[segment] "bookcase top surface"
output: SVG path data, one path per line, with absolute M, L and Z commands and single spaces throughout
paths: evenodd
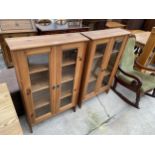
M 7 38 L 5 39 L 11 51 L 20 50 L 36 48 L 45 47 L 53 46 L 57 45 L 73 43 L 79 42 L 88 41 L 89 39 L 79 33 L 66 33 L 68 34 L 63 34 L 49 35 L 35 36 L 25 37 L 11 38 Z
M 92 31 L 82 32 L 80 33 L 92 40 L 104 39 L 105 38 L 115 37 L 119 36 L 128 35 L 130 34 L 130 32 L 124 29 L 119 28 L 116 28 L 112 29 L 108 29 L 104 30 Z

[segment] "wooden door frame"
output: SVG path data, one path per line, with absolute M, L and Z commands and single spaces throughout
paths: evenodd
M 112 53 L 112 52 L 115 42 L 118 38 L 122 38 L 122 44 L 119 51 L 118 50 L 118 55 L 116 56 L 115 65 L 114 65 L 112 70 L 110 74 L 110 79 L 109 77 L 108 85 L 106 85 L 102 86 L 102 82 L 105 76 L 105 72 L 104 71 L 101 73 L 100 80 L 100 81 L 97 92 L 99 92 L 99 93 L 104 90 L 106 89 L 108 91 L 111 85 L 115 74 L 117 70 L 119 61 L 121 56 L 122 56 L 122 51 L 123 53 L 128 37 L 129 36 L 116 36 L 118 37 L 111 38 L 109 50 L 110 51 L 108 57 L 108 60 L 107 57 L 107 56 L 105 56 L 107 60 L 107 62 L 105 64 L 106 64 L 105 67 L 103 63 L 102 69 L 103 67 L 103 70 L 106 70 L 110 60 Z
M 91 69 L 91 65 L 92 65 L 94 59 L 92 58 L 94 58 L 96 46 L 95 45 L 95 41 L 91 41 L 93 40 L 89 41 L 86 52 L 86 56 L 85 65 L 83 71 L 81 87 L 82 87 L 80 94 L 79 104 L 81 108 L 82 99 L 83 100 L 85 100 L 87 98 L 86 95 L 85 96 L 87 90 L 89 78 L 90 78 Z M 90 96 L 94 96 L 95 94 L 95 92 L 94 92 L 90 94 Z
M 29 102 L 31 102 L 33 114 L 34 115 L 33 122 L 34 120 L 34 124 L 36 124 L 54 115 L 54 103 L 53 98 L 50 98 L 54 96 L 54 91 L 52 89 L 53 84 L 54 86 L 54 81 L 53 77 L 51 77 L 52 74 L 50 73 L 52 69 L 53 67 L 54 69 L 54 65 L 52 68 L 52 62 L 51 57 L 53 56 L 53 52 L 54 53 L 52 48 L 47 47 L 45 48 L 39 48 L 35 49 L 27 50 L 24 52 L 25 56 L 25 62 L 27 66 L 28 80 L 29 78 L 30 88 L 30 89 L 32 93 L 31 82 L 29 72 L 29 70 L 28 63 L 26 58 L 29 56 L 43 54 L 48 54 L 48 58 L 49 68 L 49 83 L 50 99 L 50 105 L 51 109 L 50 112 L 45 114 L 38 117 L 35 117 L 35 110 L 33 100 L 32 94 L 31 92 L 31 97 Z
M 95 92 L 98 93 L 100 88 L 101 88 L 101 86 L 104 74 L 109 62 L 113 47 L 114 43 L 114 39 L 112 38 L 108 39 L 104 39 L 97 41 L 96 42 L 96 46 L 99 44 L 107 43 L 107 44 L 104 54 L 102 58 L 102 62 L 101 65 L 100 70 L 97 81 L 96 86 Z
M 56 109 L 56 113 L 59 113 L 71 108 L 75 108 L 77 103 L 77 99 L 79 91 L 81 79 L 82 70 L 84 62 L 85 53 L 86 45 L 88 43 L 84 42 L 78 42 L 80 43 L 75 43 L 56 46 L 56 76 L 57 76 L 56 80 L 56 84 L 58 88 L 57 87 L 56 93 L 57 91 L 56 100 L 56 106 L 55 104 Z M 62 54 L 63 50 L 67 50 L 68 49 L 77 49 L 77 56 L 75 66 L 75 70 L 73 82 L 73 86 L 72 101 L 71 103 L 63 107 L 61 107 L 59 106 L 60 102 L 61 90 L 62 72 Z
M 96 82 L 95 89 L 93 92 L 89 93 L 87 93 L 88 83 L 89 85 L 89 80 L 91 72 L 91 67 L 93 63 L 97 45 L 107 43 L 107 45 L 104 53 L 102 58 L 102 62 L 100 67 L 101 69 L 103 64 L 104 64 L 106 53 L 108 53 L 110 44 L 110 38 L 104 38 L 106 39 L 102 39 L 91 41 L 90 41 L 87 51 L 87 57 L 86 64 L 83 76 L 84 76 L 83 83 L 82 82 L 83 87 L 82 91 L 80 95 L 80 105 L 82 101 L 82 100 L 86 100 L 96 95 L 98 91 L 98 85 L 100 81 L 100 77 L 101 71 L 100 69 Z

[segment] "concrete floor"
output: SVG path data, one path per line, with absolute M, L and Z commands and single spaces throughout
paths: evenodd
M 127 104 L 123 101 L 111 90 L 110 90 L 108 94 L 102 94 L 97 96 L 91 99 L 84 103 L 82 109 L 77 108 L 77 112 L 74 113 L 71 109 L 57 116 L 37 125 L 33 127 L 33 134 L 36 135 L 48 135 L 46 134 L 53 135 L 112 135 L 133 134 L 131 135 L 140 134 L 155 134 L 155 99 L 148 96 L 141 97 L 140 105 L 141 109 L 137 109 Z M 25 134 L 30 134 L 28 126 L 26 122 L 25 117 L 21 117 L 20 120 L 24 133 Z M 118 89 L 123 91 L 131 97 L 133 96 L 121 87 L 119 85 Z
M 45 135 L 49 134 L 54 135 L 93 135 L 122 134 L 155 134 L 155 98 L 150 97 L 145 95 L 145 96 L 141 98 L 140 105 L 140 110 L 126 104 L 122 99 L 120 99 L 111 89 L 108 94 L 103 93 L 91 99 L 84 103 L 82 109 L 77 108 L 76 112 L 69 110 L 53 118 L 51 118 L 33 127 L 33 135 Z M 24 134 L 30 134 L 28 126 L 24 115 L 20 119 L 21 125 L 23 129 Z M 132 99 L 134 99 L 134 94 L 118 85 L 118 90 L 122 92 Z M 1 53 L 0 55 L 0 69 L 6 68 Z
M 2 69 L 6 68 L 3 58 L 1 51 L 1 48 L 0 51 L 0 69 Z

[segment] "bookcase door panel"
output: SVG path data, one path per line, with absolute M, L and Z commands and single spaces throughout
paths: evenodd
M 83 61 L 83 57 L 84 51 L 82 50 L 83 44 L 72 44 L 70 45 L 64 45 L 60 47 L 57 48 L 57 87 L 57 103 L 56 108 L 57 106 L 57 112 L 61 112 L 62 111 L 70 108 L 75 106 L 76 98 L 78 90 L 78 86 L 80 83 L 80 75 L 82 70 L 81 66 Z
M 36 51 L 35 54 L 28 54 L 27 57 L 28 66 L 30 79 L 31 87 L 31 95 L 32 99 L 31 103 L 33 108 L 35 121 L 47 115 L 50 116 L 54 111 L 52 104 L 53 106 L 53 95 L 54 95 L 51 89 L 51 85 L 53 85 L 53 82 L 50 75 L 50 68 L 54 66 L 52 66 L 52 61 L 54 61 L 50 59 L 53 52 L 49 51 L 51 50 L 49 49 L 44 51 L 39 50 L 39 52 Z M 54 74 L 53 72 L 52 74 Z
M 96 46 L 94 56 L 92 62 L 91 69 L 88 82 L 86 94 L 90 95 L 88 94 L 95 92 L 97 88 L 97 85 L 99 78 L 101 70 L 101 65 L 102 67 L 103 60 L 106 50 L 108 46 L 108 41 L 110 40 L 103 40 L 105 41 L 98 42 Z
M 117 59 L 118 59 L 119 54 L 123 44 L 124 38 L 125 37 L 118 37 L 116 38 L 115 38 L 112 49 L 112 52 L 111 52 L 109 60 L 107 66 L 104 70 L 101 76 L 102 76 L 102 80 L 100 86 L 101 84 L 101 88 L 104 87 L 108 86 L 110 84 L 109 82 L 111 78 L 112 73 L 115 66 L 116 65 L 118 64 L 115 64 Z

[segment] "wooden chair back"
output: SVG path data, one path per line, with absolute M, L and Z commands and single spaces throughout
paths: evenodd
M 155 27 L 153 27 L 149 38 L 146 44 L 142 50 L 142 51 L 141 55 L 137 58 L 138 63 L 142 65 L 143 66 L 148 66 L 152 61 L 155 56 Z

